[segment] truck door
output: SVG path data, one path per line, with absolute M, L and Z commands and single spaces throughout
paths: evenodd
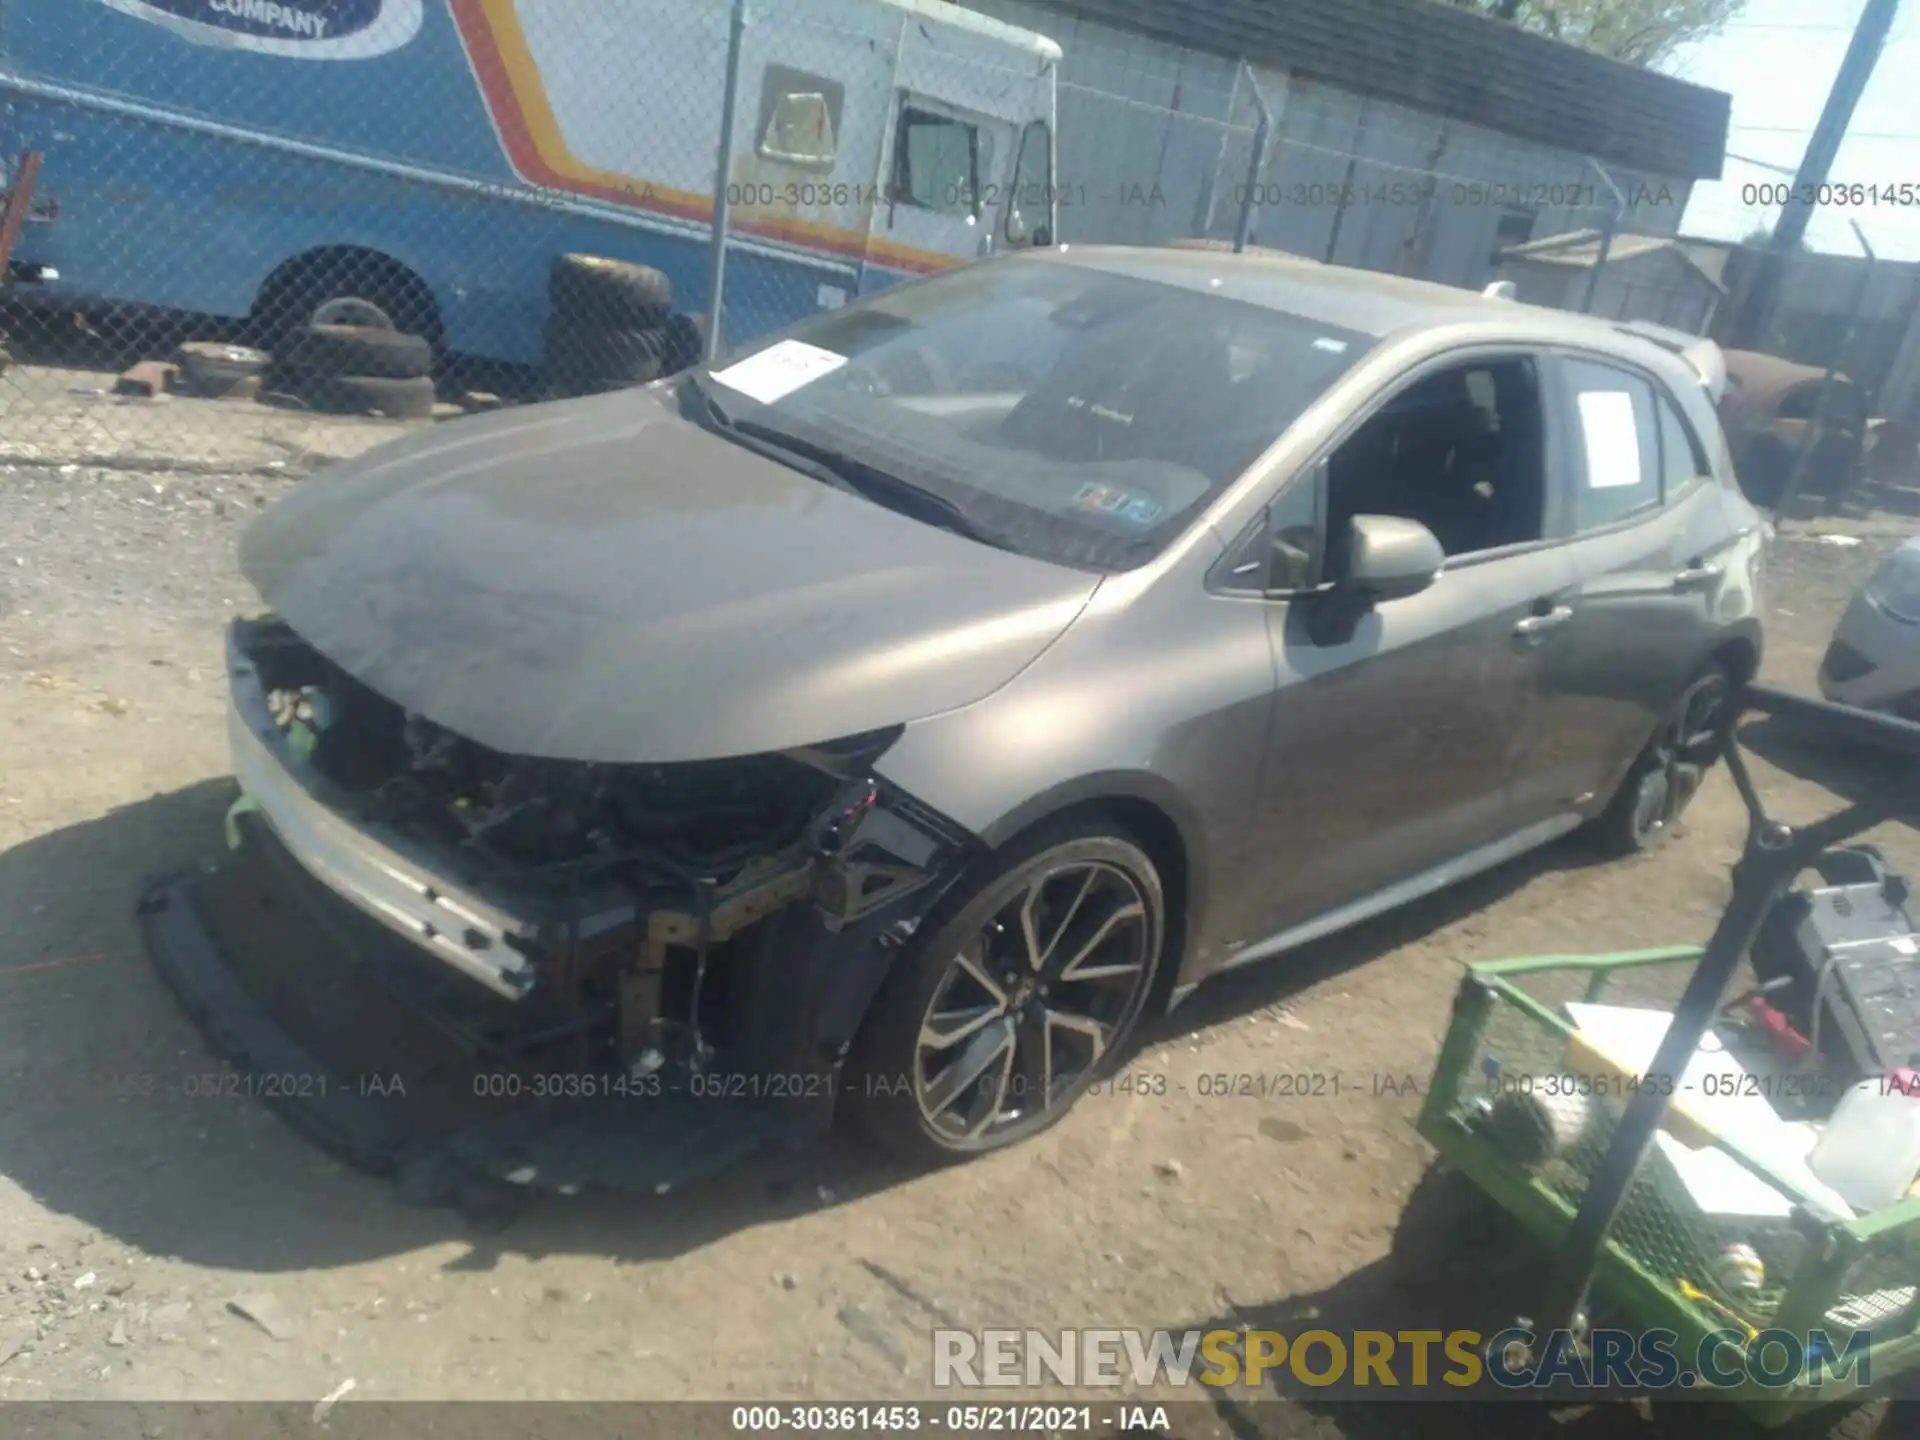
M 967 262 L 992 253 L 1015 156 L 1017 133 L 1013 124 L 917 92 L 900 91 L 897 98 L 885 208 L 880 230 L 887 268 L 927 269 L 921 258 L 933 254 Z

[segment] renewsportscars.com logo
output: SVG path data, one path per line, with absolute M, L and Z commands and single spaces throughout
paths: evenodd
M 1387 1399 L 1396 1390 L 1429 1399 L 1487 1389 L 1619 1392 L 1728 1389 L 1750 1385 L 1765 1389 L 1845 1387 L 1864 1390 L 1871 1385 L 1870 1335 L 1863 1331 L 1806 1333 L 1726 1329 L 1710 1334 L 1688 1355 L 1675 1331 L 1592 1330 L 1582 1346 L 1565 1330 L 1541 1336 L 1516 1327 L 1490 1335 L 1470 1330 L 1309 1330 L 1292 1333 L 1270 1330 L 937 1330 L 933 1332 L 933 1380 L 936 1388 L 1229 1387 L 1287 1383 L 1319 1390 L 1345 1389 Z

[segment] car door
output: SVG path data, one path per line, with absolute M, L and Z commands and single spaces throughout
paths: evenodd
M 1568 353 L 1553 360 L 1551 423 L 1560 441 L 1569 486 L 1562 511 L 1577 577 L 1564 643 L 1553 652 L 1516 779 L 1516 803 L 1535 816 L 1603 801 L 1711 650 L 1716 600 L 1737 538 L 1729 527 L 1705 449 L 1658 377 L 1612 359 Z
M 1421 593 L 1375 605 L 1344 634 L 1316 623 L 1325 570 L 1301 558 L 1302 589 L 1269 610 L 1279 686 L 1256 820 L 1268 887 L 1260 941 L 1504 842 L 1513 830 L 1507 778 L 1549 655 L 1558 644 L 1575 575 L 1570 556 L 1535 523 L 1533 537 L 1450 557 L 1433 585 Z M 1323 463 L 1278 498 L 1268 520 L 1284 555 L 1324 556 L 1343 525 L 1338 470 Z M 1543 517 L 1548 457 L 1535 429 L 1536 458 L 1525 471 Z

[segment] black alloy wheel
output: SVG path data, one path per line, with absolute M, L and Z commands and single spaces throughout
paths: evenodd
M 1057 842 L 1008 861 L 910 957 L 903 957 L 867 1020 L 852 1093 L 855 1105 L 884 1144 L 915 1159 L 951 1159 L 1013 1145 L 1057 1121 L 1124 1051 L 1152 993 L 1165 936 L 1164 895 L 1153 863 L 1136 845 L 1109 832 Z

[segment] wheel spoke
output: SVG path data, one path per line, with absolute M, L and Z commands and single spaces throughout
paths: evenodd
M 1012 1020 L 1002 1017 L 999 1023 L 976 1033 L 957 1057 L 926 1086 L 924 1098 L 929 1118 L 939 1118 L 998 1064 L 1001 1068 L 993 1114 L 1004 1099 L 1007 1067 L 1011 1062 L 1014 1045 L 1014 1029 Z
M 1006 991 L 977 958 L 963 950 L 955 959 L 956 967 L 983 989 L 1004 1012 L 1008 1002 Z
M 930 1013 L 921 1027 L 920 1042 L 927 1049 L 943 1051 L 951 1048 L 1007 1012 L 1004 1001 L 985 1005 Z
M 1136 973 L 1143 967 L 1144 959 L 1123 965 L 1089 965 L 1089 961 L 1122 924 L 1136 920 L 1145 920 L 1145 906 L 1135 901 L 1116 908 L 1078 949 L 1060 972 L 1061 981 L 1089 981 Z
M 1081 1036 L 1088 1042 L 1091 1052 L 1087 1064 L 1096 1064 L 1105 1053 L 1110 1032 L 1109 1027 L 1089 1017 L 1050 1008 L 1046 1012 L 1047 1027 L 1050 1033 L 1057 1029 Z
M 1085 871 L 1078 891 L 1050 935 L 1043 939 L 1040 933 L 1041 922 L 1040 907 L 1049 885 L 1063 873 L 1057 871 L 1040 878 L 1031 886 L 1023 900 L 1020 913 L 1021 927 L 1030 965 L 1036 972 L 1044 968 L 1080 910 L 1099 877 L 1100 871 L 1090 868 Z
M 1043 1013 L 1030 1006 L 1015 1022 L 1015 1060 L 1013 1073 L 1023 1081 L 1018 1109 L 1049 1108 L 1054 1084 L 1052 1033 Z

